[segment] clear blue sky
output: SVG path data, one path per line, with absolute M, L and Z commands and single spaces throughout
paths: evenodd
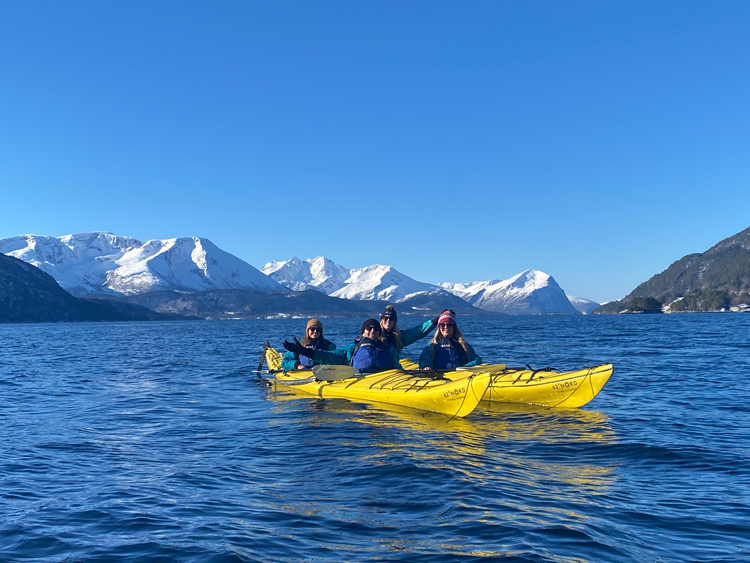
M 568 293 L 600 301 L 619 298 L 687 253 L 700 252 L 750 225 L 750 2 L 401 1 L 203 2 L 49 2 L 1 0 L 0 19 L 0 238 L 29 233 L 56 236 L 99 229 L 143 239 L 203 236 L 259 268 L 269 260 L 324 255 L 350 268 L 386 263 L 421 281 L 473 281 L 509 277 L 529 267 L 550 273 Z

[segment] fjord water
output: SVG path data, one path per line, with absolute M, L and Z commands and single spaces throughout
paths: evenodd
M 304 320 L 18 325 L 0 326 L 0 561 L 330 561 L 737 562 L 750 560 L 750 314 L 697 314 L 693 315 L 494 317 L 459 320 L 465 333 L 485 361 L 569 369 L 613 361 L 616 374 L 592 403 L 575 411 L 486 404 L 463 420 L 391 407 L 305 397 L 269 387 L 255 372 L 265 338 L 278 348 L 285 337 L 303 334 Z M 326 336 L 341 345 L 349 341 L 360 325 L 359 320 L 324 320 Z M 415 358 L 426 340 L 405 350 Z

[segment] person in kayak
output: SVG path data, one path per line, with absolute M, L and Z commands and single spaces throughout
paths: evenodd
M 381 339 L 382 329 L 377 319 L 366 319 L 361 328 L 361 335 L 350 345 L 331 351 L 327 351 L 319 348 L 315 349 L 306 348 L 297 343 L 284 341 L 284 348 L 293 353 L 309 357 L 318 364 L 341 365 L 349 365 L 362 371 L 373 372 L 399 368 L 397 349 Z
M 454 310 L 444 310 L 438 318 L 438 327 L 429 345 L 424 348 L 419 359 L 419 369 L 424 370 L 440 370 L 453 369 L 464 366 L 473 366 L 481 363 L 481 359 L 465 339 L 456 323 Z
M 299 345 L 307 349 L 320 349 L 330 351 L 336 349 L 336 345 L 326 339 L 323 335 L 323 327 L 321 321 L 317 319 L 310 319 L 307 324 L 306 333 Z M 285 354 L 282 360 L 282 369 L 285 371 L 308 369 L 317 364 L 309 357 L 305 355 L 296 354 L 290 351 Z
M 382 331 L 382 340 L 395 348 L 400 355 L 401 350 L 405 347 L 428 335 L 433 328 L 437 327 L 438 322 L 438 318 L 433 319 L 411 328 L 401 331 L 397 325 L 397 314 L 393 305 L 387 305 L 385 309 L 380 316 L 380 324 Z

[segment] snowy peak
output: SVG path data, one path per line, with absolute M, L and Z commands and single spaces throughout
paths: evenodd
M 528 292 L 544 288 L 550 285 L 550 283 L 557 285 L 553 278 L 546 273 L 536 270 L 527 270 L 507 280 L 507 287 L 511 290 L 518 290 Z
M 280 285 L 240 259 L 220 249 L 209 240 L 197 237 L 187 237 L 163 240 L 152 240 L 145 242 L 104 232 L 93 232 L 54 237 L 27 235 L 0 240 L 0 252 L 29 262 L 51 275 L 64 288 L 75 295 L 139 294 L 159 290 L 200 291 L 212 289 L 239 289 L 284 290 Z
M 58 239 L 61 244 L 69 248 L 78 259 L 83 259 L 89 256 L 104 256 L 118 254 L 143 244 L 141 241 L 128 237 L 122 237 L 106 232 L 93 232 L 89 233 L 82 233 L 63 236 Z M 43 237 L 48 240 L 52 237 Z
M 311 259 L 301 260 L 294 256 L 291 260 L 283 261 L 273 261 L 266 264 L 261 271 L 284 286 L 295 291 L 313 289 L 329 295 L 345 286 L 346 281 L 350 274 L 350 270 L 324 257 L 318 257 Z
M 564 292 L 556 282 L 552 276 L 537 270 L 527 270 L 506 280 L 495 280 L 462 284 L 441 283 L 440 286 L 462 298 L 476 307 L 489 311 L 512 314 L 578 313 L 577 309 L 571 304 Z
M 345 287 L 334 292 L 332 296 L 350 299 L 385 300 L 396 302 L 402 301 L 412 294 L 438 289 L 435 285 L 417 281 L 399 272 L 391 266 L 374 265 L 364 268 L 351 270 Z
M 285 262 L 273 261 L 263 266 L 262 271 L 286 287 L 295 291 L 314 289 L 335 297 L 356 300 L 386 300 L 398 302 L 415 293 L 437 289 L 434 285 L 417 281 L 399 272 L 390 266 L 376 265 L 358 269 L 348 269 L 324 257 L 302 260 L 295 257 Z

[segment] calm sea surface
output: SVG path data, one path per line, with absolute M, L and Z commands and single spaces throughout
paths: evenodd
M 273 392 L 255 372 L 265 338 L 278 348 L 285 337 L 304 333 L 305 320 L 29 325 L 0 325 L 0 561 L 186 561 L 337 562 L 341 561 L 750 562 L 750 313 L 635 316 L 496 317 L 459 320 L 465 335 L 486 361 L 567 369 L 613 361 L 616 373 L 598 397 L 583 409 L 557 411 L 531 407 L 481 407 L 467 418 L 450 420 L 439 415 Z M 350 342 L 361 320 L 326 320 L 326 335 L 340 345 Z M 424 341 L 405 350 L 416 358 Z M 400 319 L 406 329 L 418 320 Z

